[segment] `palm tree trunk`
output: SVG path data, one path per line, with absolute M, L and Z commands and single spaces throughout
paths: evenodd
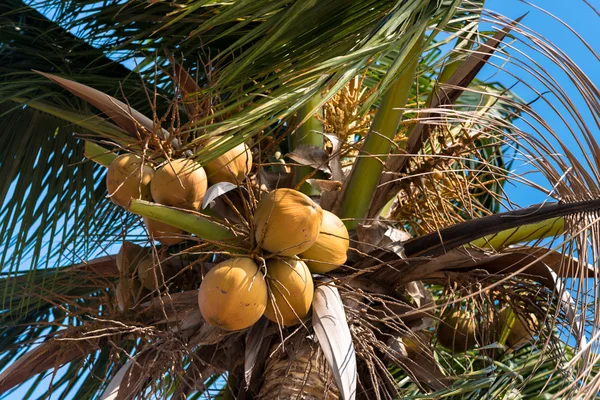
M 318 400 L 339 400 L 339 391 L 335 385 L 331 371 L 318 344 L 301 336 L 298 340 L 292 340 L 282 345 L 278 342 L 271 346 L 270 352 L 271 356 L 267 359 L 263 375 L 263 384 L 257 398 L 263 400 L 289 399 Z

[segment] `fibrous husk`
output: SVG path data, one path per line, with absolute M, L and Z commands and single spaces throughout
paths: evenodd
M 282 256 L 293 256 L 309 249 L 317 239 L 323 216 L 323 212 L 320 206 L 307 196 L 300 192 L 292 189 L 277 189 L 263 196 L 258 205 L 254 216 L 255 230 L 255 238 L 260 247 L 272 253 Z
M 184 231 L 178 228 L 169 225 L 159 221 L 144 217 L 143 219 L 145 224 L 148 231 L 149 236 L 155 240 L 159 241 L 163 245 L 168 246 L 179 243 L 185 240 L 185 237 L 183 237 Z
M 106 179 L 106 184 L 108 192 L 112 202 L 123 207 L 127 208 L 132 199 L 152 200 L 150 187 L 150 183 L 153 178 L 154 170 L 149 166 L 143 164 L 143 160 L 138 156 L 134 154 L 122 154 L 113 160 L 108 168 Z
M 216 265 L 205 275 L 200 287 L 198 298 L 201 313 L 206 321 L 216 327 L 229 331 L 234 331 L 248 328 L 260 319 L 265 310 L 267 302 L 267 287 L 264 277 L 256 264 L 250 258 L 240 257 L 227 260 Z
M 236 184 L 241 183 L 252 168 L 252 154 L 249 148 L 245 143 L 242 143 L 204 165 L 208 179 L 211 184 L 222 182 L 230 182 Z M 224 139 L 220 137 L 215 137 L 207 141 L 205 146 L 209 146 L 217 142 L 222 142 Z
M 314 292 L 314 284 L 309 270 L 305 263 L 297 258 L 275 258 L 267 261 L 267 273 L 269 288 L 269 294 L 268 303 L 264 314 L 268 319 L 282 325 L 293 325 L 299 323 L 308 313 L 312 303 Z
M 347 253 L 349 246 L 349 235 L 346 227 L 342 221 L 334 214 L 323 209 L 323 218 L 319 235 L 315 243 L 307 250 L 299 255 L 302 257 L 312 273 L 325 273 L 333 270 L 344 264 L 347 259 Z
M 151 187 L 151 191 L 154 201 L 164 205 L 193 210 L 200 210 L 203 198 L 208 185 L 205 171 L 199 163 L 189 159 L 176 159 L 167 163 L 156 172 L 152 180 Z

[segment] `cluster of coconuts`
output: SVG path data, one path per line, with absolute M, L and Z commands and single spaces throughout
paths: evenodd
M 109 166 L 106 178 L 107 189 L 111 199 L 114 203 L 127 209 L 132 199 L 140 199 L 148 201 L 154 201 L 160 204 L 190 210 L 200 210 L 208 185 L 225 181 L 236 183 L 240 183 L 250 171 L 252 166 L 252 153 L 246 144 L 242 143 L 206 164 L 202 165 L 194 160 L 184 158 L 171 160 L 164 163 L 156 172 L 151 166 L 144 163 L 141 157 L 135 154 L 124 154 L 115 158 Z M 150 236 L 164 245 L 172 245 L 183 241 L 183 231 L 164 223 L 144 217 L 144 221 Z M 214 137 L 203 145 L 208 146 L 219 140 L 225 139 Z
M 473 349 L 477 343 L 477 317 L 473 312 L 463 309 L 455 309 L 448 311 L 441 320 L 436 333 L 437 342 L 454 353 L 460 353 Z M 508 336 L 505 343 L 507 347 L 516 349 L 522 345 L 533 340 L 538 324 L 537 319 L 534 314 L 530 313 L 528 320 L 524 321 L 516 316 L 511 326 L 508 327 Z M 495 332 L 500 335 L 508 324 L 509 306 L 505 306 L 499 312 Z M 491 314 L 489 318 L 494 318 Z
M 150 291 L 155 290 L 158 286 L 158 281 L 164 275 L 155 271 L 155 265 L 149 250 L 133 243 L 124 241 L 116 257 L 116 264 L 120 274 L 120 278 L 116 290 L 117 303 L 120 310 L 124 311 L 137 302 L 146 290 Z
M 199 292 L 199 302 L 201 313 L 207 322 L 224 330 L 233 331 L 248 328 L 263 316 L 281 325 L 288 326 L 300 323 L 309 311 L 313 300 L 314 286 L 311 273 L 323 273 L 331 271 L 345 263 L 349 246 L 349 234 L 343 222 L 334 214 L 323 209 L 305 194 L 292 189 L 277 189 L 264 195 L 257 205 L 254 215 L 254 230 L 256 242 L 261 249 L 266 270 L 260 267 L 251 256 L 228 259 L 216 265 L 203 278 Z

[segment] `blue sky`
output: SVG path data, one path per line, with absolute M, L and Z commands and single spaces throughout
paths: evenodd
M 572 60 L 581 67 L 586 74 L 597 84 L 600 80 L 600 70 L 598 66 L 598 61 L 590 51 L 570 32 L 557 21 L 551 17 L 521 1 L 515 0 L 488 0 L 485 7 L 511 18 L 515 18 L 529 12 L 522 22 L 567 53 Z M 558 17 L 570 26 L 593 46 L 594 51 L 600 52 L 600 45 L 597 39 L 598 25 L 598 15 L 593 11 L 581 0 L 537 0 L 532 3 Z M 568 146 L 577 153 L 574 140 L 556 113 L 548 105 L 538 102 L 534 105 L 538 113 L 553 127 Z M 529 205 L 544 201 L 545 197 L 542 193 L 522 185 L 515 186 L 509 185 L 507 191 L 511 199 L 520 205 Z M 542 67 L 549 70 L 569 93 L 574 88 L 557 67 L 550 62 L 537 55 L 532 54 L 536 61 L 539 61 Z M 526 101 L 532 101 L 535 97 L 532 92 L 522 85 L 517 85 L 514 89 L 516 93 Z M 515 82 L 514 78 L 503 75 L 500 79 L 504 84 L 509 86 Z M 584 110 L 584 102 L 579 98 L 574 98 L 575 105 L 579 105 L 580 110 Z M 538 183 L 544 183 L 540 176 L 533 175 L 529 178 Z M 508 65 L 507 69 L 519 75 L 523 72 Z M 600 141 L 600 132 L 596 131 L 593 135 Z M 524 127 L 523 123 L 517 122 L 517 126 Z M 485 69 L 481 75 L 485 76 Z
M 584 71 L 595 83 L 600 82 L 600 70 L 597 59 L 577 40 L 573 34 L 550 17 L 523 2 L 516 0 L 489 0 L 485 3 L 487 8 L 505 15 L 511 18 L 515 18 L 529 11 L 529 15 L 525 19 L 523 23 L 539 33 L 565 51 Z M 573 28 L 593 45 L 595 51 L 600 52 L 600 46 L 597 37 L 598 16 L 581 0 L 536 0 L 535 4 L 558 16 Z M 541 193 L 532 189 L 519 185 L 507 187 L 507 191 L 512 200 L 521 205 L 526 205 L 538 203 L 546 199 Z M 569 138 L 566 129 L 561 130 L 562 123 L 559 117 L 547 106 L 537 103 L 538 111 L 558 132 L 566 132 L 561 138 L 574 148 L 574 141 Z M 527 100 L 533 100 L 532 92 L 519 85 L 514 88 L 518 95 Z M 490 78 L 498 79 L 507 86 L 512 85 L 516 80 L 504 74 Z M 13 394 L 13 399 L 19 399 L 25 394 L 25 388 Z M 541 61 L 543 66 L 554 72 L 558 72 L 550 63 Z M 569 83 L 565 78 L 557 75 L 560 83 L 568 87 Z M 535 181 L 541 182 L 540 177 L 535 175 L 530 178 Z M 507 70 L 519 73 L 518 69 L 509 66 Z M 484 70 L 480 77 L 484 77 L 492 71 Z M 600 141 L 600 133 L 596 132 L 596 136 Z M 583 105 L 581 101 L 577 104 Z

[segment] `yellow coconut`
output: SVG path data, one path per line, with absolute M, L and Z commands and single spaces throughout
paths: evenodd
M 184 231 L 178 228 L 174 227 L 159 221 L 158 221 L 145 217 L 143 219 L 149 234 L 153 239 L 159 241 L 163 245 L 168 246 L 179 243 L 185 240 L 185 238 L 181 236 L 184 234 Z
M 241 257 L 227 260 L 216 265 L 205 275 L 200 287 L 198 300 L 201 313 L 206 321 L 212 325 L 228 331 L 234 331 L 248 328 L 260 319 L 264 312 L 267 302 L 267 286 L 264 278 L 257 266 L 251 259 Z
M 154 201 L 164 205 L 193 210 L 198 210 L 201 208 L 202 200 L 207 189 L 207 180 L 205 171 L 199 163 L 189 159 L 177 159 L 165 164 L 155 174 L 152 180 L 151 187 L 151 193 Z
M 533 340 L 536 331 L 539 325 L 538 321 L 535 315 L 530 313 L 527 318 L 522 315 L 518 316 L 513 313 L 513 320 L 506 342 L 507 347 L 517 348 Z M 504 307 L 499 313 L 499 320 L 501 329 L 499 333 L 502 334 L 503 327 L 508 323 L 509 311 L 509 307 Z
M 269 300 L 264 314 L 269 319 L 280 324 L 288 326 L 299 323 L 309 312 L 312 302 L 314 291 L 314 284 L 309 270 L 305 263 L 299 259 L 295 258 L 275 258 L 267 261 L 267 272 L 269 287 Z
M 456 310 L 448 313 L 440 322 L 437 331 L 437 339 L 440 344 L 446 348 L 456 353 L 464 352 L 473 348 L 476 343 L 476 323 L 474 315 L 470 311 L 464 310 Z
M 136 268 L 138 263 L 143 259 L 148 256 L 148 250 L 136 244 L 126 241 L 124 241 L 117 255 L 116 260 L 116 264 L 119 271 L 123 273 L 129 273 L 134 272 Z
M 334 214 L 323 209 L 323 218 L 319 235 L 315 243 L 307 250 L 300 254 L 312 273 L 325 273 L 333 270 L 344 264 L 347 259 L 347 253 L 349 246 L 349 235 L 347 229 L 342 221 Z
M 314 244 L 317 239 L 323 216 L 323 212 L 320 206 L 307 196 L 302 193 L 292 189 L 277 189 L 263 196 L 258 205 L 254 216 L 255 228 L 255 238 L 260 247 L 272 253 L 282 256 L 292 256 L 306 251 Z
M 205 170 L 210 184 L 221 182 L 241 183 L 252 168 L 252 155 L 250 149 L 245 143 L 242 143 L 204 165 Z M 205 146 L 210 146 L 216 142 L 224 143 L 227 139 L 216 137 L 207 141 Z
M 142 159 L 138 156 L 134 154 L 123 154 L 114 159 L 108 168 L 106 179 L 106 186 L 111 199 L 114 203 L 123 207 L 127 208 L 132 199 L 152 200 L 151 196 L 150 183 L 153 177 L 154 171 L 150 166 L 144 165 Z

